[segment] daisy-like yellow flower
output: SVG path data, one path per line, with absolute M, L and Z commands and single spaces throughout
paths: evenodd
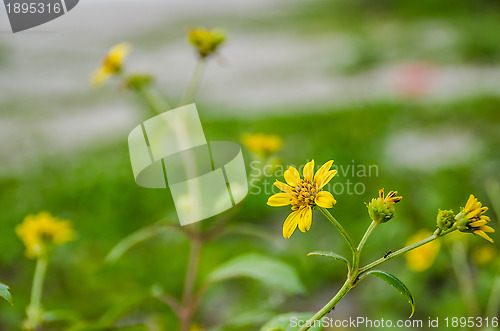
M 289 238 L 298 226 L 300 231 L 305 232 L 310 229 L 312 220 L 312 208 L 316 206 L 327 208 L 332 208 L 336 201 L 331 193 L 322 189 L 336 174 L 338 170 L 330 170 L 334 160 L 327 161 L 314 175 L 314 159 L 305 165 L 303 171 L 303 178 L 301 178 L 298 170 L 291 166 L 284 173 L 284 177 L 287 184 L 277 181 L 273 184 L 283 192 L 270 196 L 266 204 L 275 207 L 291 205 L 292 212 L 286 219 L 283 226 L 283 235 L 285 239 Z
M 92 80 L 92 84 L 98 86 L 103 84 L 112 76 L 122 71 L 123 63 L 126 57 L 130 52 L 130 45 L 127 43 L 121 43 L 111 48 L 111 49 L 103 60 L 101 67 L 93 74 Z
M 439 241 L 435 240 L 428 243 L 406 253 L 405 256 L 408 266 L 412 271 L 417 272 L 421 272 L 426 270 L 431 267 L 440 250 L 440 245 Z M 424 229 L 419 231 L 414 235 L 410 237 L 406 245 L 408 246 L 414 243 L 418 242 L 427 238 L 432 235 L 432 232 Z
M 40 212 L 39 214 L 26 216 L 22 223 L 16 227 L 16 232 L 26 247 L 26 256 L 30 258 L 35 258 L 45 253 L 47 248 L 53 245 L 59 245 L 74 240 L 75 234 L 71 224 L 69 221 L 61 220 L 53 216 L 47 212 Z
M 495 242 L 485 233 L 492 233 L 496 231 L 494 229 L 486 225 L 486 224 L 492 220 L 484 214 L 488 209 L 487 207 L 483 207 L 481 202 L 480 202 L 471 194 L 467 202 L 465 207 L 461 209 L 460 213 L 456 215 L 457 227 L 461 232 L 465 232 L 477 234 L 491 243 Z
M 210 30 L 203 27 L 196 27 L 198 28 L 193 28 L 188 31 L 188 40 L 196 49 L 201 58 L 205 58 L 210 55 L 216 52 L 219 46 L 224 42 L 226 38 L 226 34 L 223 30 L 219 29 Z
M 252 152 L 261 156 L 268 156 L 277 151 L 281 149 L 283 142 L 282 138 L 277 135 L 269 135 L 262 133 L 257 133 L 253 134 L 247 133 L 242 136 L 242 140 L 245 146 Z
M 397 196 L 398 191 L 391 191 L 384 197 L 384 190 L 383 188 L 379 190 L 379 198 L 373 198 L 367 206 L 369 214 L 372 220 L 378 223 L 384 223 L 388 221 L 394 217 L 395 211 L 394 204 L 399 202 L 402 200 L 402 196 Z

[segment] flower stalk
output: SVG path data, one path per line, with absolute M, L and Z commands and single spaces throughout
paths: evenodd
M 37 259 L 33 280 L 32 287 L 30 302 L 27 308 L 27 319 L 25 323 L 25 327 L 27 331 L 31 331 L 35 330 L 40 326 L 42 322 L 43 310 L 41 305 L 44 280 L 47 268 L 48 259 L 46 254 L 41 254 Z

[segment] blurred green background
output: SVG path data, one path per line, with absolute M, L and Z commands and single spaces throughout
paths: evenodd
M 360 183 L 361 194 L 336 193 L 337 204 L 331 211 L 357 242 L 370 222 L 364 203 L 377 195 L 378 188 L 396 189 L 403 197 L 394 220 L 376 229 L 366 246 L 365 264 L 405 245 L 407 238 L 423 227 L 433 231 L 438 208 L 458 210 L 472 193 L 488 207 L 493 226 L 498 230 L 500 145 L 500 5 L 496 0 L 427 1 L 316 1 L 239 4 L 217 1 L 209 4 L 198 1 L 143 1 L 149 12 L 159 12 L 149 20 L 132 15 L 139 4 L 113 1 L 101 8 L 96 0 L 81 5 L 81 12 L 40 29 L 15 36 L 5 33 L 0 36 L 0 159 L 0 205 L 2 224 L 0 243 L 0 280 L 11 287 L 15 303 L 11 308 L 5 301 L 0 308 L 0 330 L 18 330 L 29 300 L 34 261 L 24 258 L 24 247 L 13 231 L 26 215 L 44 210 L 73 222 L 79 238 L 55 250 L 50 262 L 44 295 L 45 309 L 70 311 L 68 321 L 50 323 L 42 330 L 64 330 L 83 321 L 90 324 L 106 316 L 116 328 L 135 330 L 177 330 L 175 315 L 151 295 L 152 286 L 181 297 L 189 247 L 184 235 L 167 231 L 130 249 L 115 264 L 106 264 L 105 257 L 122 238 L 163 218 L 176 223 L 174 206 L 169 191 L 139 188 L 133 181 L 126 138 L 129 131 L 149 116 L 137 99 L 112 82 L 99 91 L 91 88 L 88 78 L 110 46 L 125 39 L 135 47 L 126 66 L 132 71 L 149 71 L 157 77 L 159 89 L 173 100 L 178 99 L 196 59 L 185 40 L 185 27 L 202 25 L 227 29 L 228 45 L 210 62 L 197 103 L 207 139 L 241 142 L 242 134 L 260 132 L 282 136 L 283 148 L 274 155 L 282 164 L 300 166 L 313 157 L 318 165 L 332 158 L 340 169 L 355 165 L 377 165 L 377 176 L 361 177 L 340 171 L 332 183 Z M 208 290 L 194 321 L 205 331 L 225 322 L 219 330 L 257 330 L 273 315 L 293 311 L 314 312 L 324 305 L 342 284 L 346 266 L 320 257 L 306 257 L 308 252 L 319 250 L 349 253 L 338 234 L 319 212 L 314 212 L 312 229 L 304 234 L 297 231 L 288 241 L 282 238 L 281 227 L 288 210 L 265 205 L 270 192 L 256 195 L 253 187 L 227 226 L 252 225 L 248 234 L 232 234 L 205 244 L 201 254 L 200 279 L 219 265 L 242 254 L 257 253 L 276 258 L 294 267 L 307 292 L 294 296 L 246 277 L 215 285 Z M 462 295 L 453 266 L 454 241 L 443 240 L 439 254 L 429 270 L 412 272 L 402 257 L 391 261 L 381 267 L 399 276 L 413 293 L 416 303 L 415 319 L 472 316 Z M 361 282 L 329 316 L 340 319 L 362 315 L 374 319 L 406 319 L 410 308 L 397 292 L 375 278 Z M 460 234 L 467 249 L 466 258 L 480 310 L 484 313 L 500 269 L 497 244 L 490 244 L 476 236 Z M 268 175 L 257 185 L 264 190 L 277 178 Z M 98 9 L 95 26 L 79 31 Z M 255 156 L 244 150 L 248 173 Z M 204 230 L 214 226 L 213 219 L 200 223 Z M 120 30 L 128 16 L 131 25 Z

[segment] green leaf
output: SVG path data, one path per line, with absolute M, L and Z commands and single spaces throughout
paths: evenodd
M 12 305 L 13 305 L 13 300 L 11 294 L 7 285 L 0 283 L 0 297 L 4 298 L 7 301 Z
M 211 272 L 207 277 L 207 281 L 212 283 L 234 278 L 247 277 L 257 280 L 271 287 L 277 288 L 291 294 L 304 293 L 304 287 L 297 275 L 293 267 L 279 260 L 259 254 L 247 254 L 235 258 L 221 265 Z
M 313 313 L 301 313 L 291 312 L 276 316 L 269 321 L 263 326 L 261 327 L 260 331 L 296 331 L 300 329 L 299 322 L 301 326 L 315 314 Z M 323 329 L 321 326 L 319 321 L 316 322 L 317 325 L 310 328 L 309 331 L 319 331 Z
M 332 252 L 322 251 L 316 251 L 308 253 L 308 256 L 324 256 L 332 258 L 336 260 L 340 260 L 346 263 L 349 269 L 350 269 L 350 263 L 346 258 L 342 256 Z
M 409 317 L 410 318 L 413 316 L 415 308 L 414 300 L 409 290 L 398 278 L 391 274 L 387 272 L 376 270 L 368 271 L 364 276 L 371 275 L 377 277 L 383 280 L 400 292 L 408 301 L 410 303 L 412 311 Z

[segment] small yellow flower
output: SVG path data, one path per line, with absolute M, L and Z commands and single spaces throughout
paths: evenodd
M 415 272 L 421 272 L 431 267 L 440 250 L 440 245 L 439 241 L 435 240 L 408 252 L 405 255 L 408 267 Z M 406 245 L 407 246 L 425 239 L 432 235 L 432 232 L 425 230 L 421 230 L 414 235 L 410 237 Z
M 293 210 L 286 219 L 283 226 L 283 235 L 285 239 L 289 238 L 298 226 L 301 232 L 305 232 L 309 230 L 312 222 L 312 208 L 316 206 L 327 208 L 332 208 L 336 201 L 331 193 L 322 189 L 336 174 L 338 170 L 330 170 L 334 160 L 327 161 L 314 175 L 314 159 L 305 165 L 303 171 L 303 179 L 301 178 L 298 170 L 291 166 L 284 173 L 284 177 L 288 185 L 279 181 L 275 181 L 274 185 L 282 191 L 269 197 L 267 204 L 274 207 L 292 205 L 291 209 Z
M 211 30 L 201 27 L 189 29 L 188 36 L 188 40 L 196 49 L 201 58 L 205 58 L 210 55 L 216 52 L 219 46 L 224 42 L 226 38 L 226 34 L 223 30 L 219 29 L 215 29 Z
M 262 133 L 257 133 L 253 134 L 247 133 L 242 136 L 243 144 L 252 152 L 261 156 L 268 156 L 277 151 L 281 149 L 283 142 L 282 138 L 277 135 L 269 135 Z
M 52 245 L 59 245 L 74 240 L 75 234 L 70 222 L 53 217 L 49 212 L 40 212 L 39 214 L 26 216 L 22 223 L 16 227 L 16 232 L 23 242 L 26 248 L 26 255 L 30 258 L 35 258 L 46 252 L 46 249 Z
M 488 209 L 487 207 L 483 207 L 481 202 L 480 202 L 471 194 L 467 202 L 465 207 L 461 209 L 460 213 L 455 216 L 457 227 L 461 232 L 465 232 L 472 233 L 476 234 L 489 241 L 493 243 L 493 240 L 485 233 L 492 233 L 496 231 L 494 229 L 486 225 L 486 224 L 492 220 L 484 214 Z
M 95 85 L 101 85 L 107 81 L 110 77 L 122 71 L 123 63 L 126 57 L 130 51 L 130 45 L 127 43 L 121 43 L 111 48 L 107 55 L 103 60 L 101 67 L 93 74 L 92 83 Z
M 398 192 L 396 191 L 390 191 L 384 198 L 384 189 L 379 189 L 379 198 L 373 198 L 367 206 L 370 217 L 372 220 L 378 223 L 384 223 L 388 221 L 394 217 L 395 211 L 394 204 L 402 200 L 402 196 L 396 196 Z

